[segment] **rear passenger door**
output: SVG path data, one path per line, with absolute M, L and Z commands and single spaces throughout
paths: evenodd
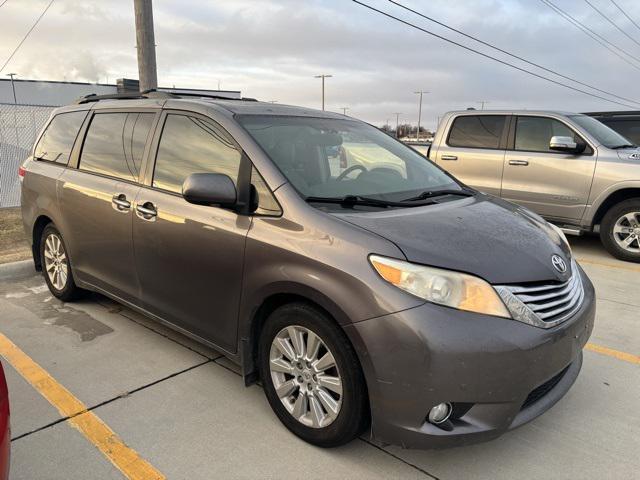
M 549 219 L 565 220 L 573 222 L 581 219 L 588 200 L 596 162 L 594 151 L 588 144 L 582 154 L 567 153 L 549 150 L 549 144 L 552 136 L 572 136 L 577 143 L 586 143 L 572 128 L 559 119 L 543 116 L 520 115 L 514 118 L 512 129 L 509 140 L 509 149 L 506 154 L 502 189 L 503 198 L 522 205 Z
M 455 116 L 451 121 L 447 136 L 439 147 L 435 155 L 436 163 L 466 184 L 484 192 L 498 196 L 501 194 L 501 185 L 509 115 L 484 114 L 467 115 Z
M 144 308 L 165 320 L 232 352 L 236 350 L 237 322 L 243 267 L 245 242 L 251 219 L 230 209 L 188 203 L 182 196 L 182 185 L 186 177 L 193 173 L 224 173 L 233 180 L 239 192 L 243 189 L 238 183 L 241 164 L 250 169 L 248 161 L 234 141 L 222 127 L 209 118 L 196 114 L 172 111 L 163 113 L 161 134 L 154 139 L 154 150 L 145 181 L 136 201 L 136 213 L 133 230 L 136 266 L 141 285 Z
M 77 163 L 77 168 L 67 169 L 60 179 L 61 187 L 59 194 L 64 221 L 65 239 L 68 244 L 74 273 L 78 279 L 106 291 L 134 304 L 138 303 L 139 290 L 133 255 L 132 235 L 133 203 L 139 189 L 140 168 L 158 111 L 96 111 L 89 122 Z

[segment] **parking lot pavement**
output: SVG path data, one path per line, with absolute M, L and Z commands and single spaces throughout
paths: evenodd
M 599 304 L 591 349 L 586 349 L 583 370 L 574 387 L 554 408 L 533 422 L 494 441 L 470 447 L 433 451 L 403 450 L 397 447 L 374 445 L 364 437 L 338 449 L 324 450 L 303 443 L 282 427 L 270 409 L 259 386 L 245 388 L 235 369 L 221 355 L 97 294 L 79 303 L 63 304 L 50 297 L 39 274 L 0 279 L 0 332 L 62 385 L 144 460 L 169 479 L 242 478 L 493 478 L 634 478 L 640 470 L 640 415 L 636 406 L 640 393 L 640 365 L 636 359 L 640 349 L 640 265 L 618 262 L 607 255 L 594 238 L 572 239 L 575 254 L 596 285 Z M 125 477 L 90 440 L 91 436 L 72 426 L 51 403 L 4 360 L 12 405 L 12 479 L 100 479 Z

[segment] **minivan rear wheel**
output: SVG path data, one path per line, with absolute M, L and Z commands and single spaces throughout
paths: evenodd
M 278 308 L 268 318 L 261 332 L 258 357 L 260 373 L 266 396 L 273 410 L 284 425 L 297 436 L 308 442 L 321 447 L 334 447 L 352 441 L 369 423 L 368 397 L 364 378 L 356 355 L 345 335 L 329 316 L 317 309 L 302 303 L 293 303 Z
M 606 250 L 614 256 L 622 260 L 640 263 L 640 199 L 631 199 L 619 203 L 612 207 L 605 215 L 601 223 L 600 232 L 601 240 Z
M 55 297 L 63 301 L 70 301 L 79 297 L 82 291 L 74 282 L 70 261 L 64 241 L 60 233 L 53 224 L 49 224 L 45 228 L 42 233 L 40 240 L 40 257 L 42 265 L 42 270 L 45 280 L 50 291 Z

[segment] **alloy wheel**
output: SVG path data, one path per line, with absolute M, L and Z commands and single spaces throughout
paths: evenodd
M 271 378 L 277 395 L 288 412 L 299 422 L 309 427 L 320 428 L 328 426 L 338 417 L 342 404 L 342 380 L 334 356 L 320 337 L 309 329 L 296 325 L 284 327 L 273 339 L 270 350 L 269 363 Z
M 629 212 L 618 218 L 613 227 L 613 237 L 616 243 L 622 248 L 627 251 L 635 254 L 640 253 L 640 212 Z
M 58 235 L 52 233 L 45 239 L 44 255 L 45 269 L 49 280 L 56 290 L 63 290 L 67 282 L 69 268 L 67 256 L 61 239 Z

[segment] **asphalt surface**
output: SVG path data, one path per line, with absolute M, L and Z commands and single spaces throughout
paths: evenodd
M 64 304 L 51 297 L 41 276 L 16 268 L 0 268 L 0 333 L 74 396 L 117 435 L 119 439 L 167 479 L 255 478 L 446 479 L 492 478 L 619 479 L 640 478 L 640 364 L 635 360 L 640 352 L 640 266 L 611 259 L 594 238 L 573 238 L 574 253 L 596 285 L 598 300 L 597 322 L 591 341 L 596 347 L 585 351 L 583 370 L 574 386 L 562 400 L 542 417 L 492 442 L 469 447 L 432 451 L 408 450 L 374 444 L 366 435 L 346 446 L 328 451 L 311 446 L 291 435 L 273 415 L 259 385 L 245 388 L 234 367 L 217 353 L 97 294 L 74 304 Z M 12 414 L 12 480 L 65 479 L 118 479 L 127 478 L 89 437 L 40 394 L 46 386 L 35 388 L 3 358 L 9 386 Z M 134 478 L 163 478 L 140 475 Z

